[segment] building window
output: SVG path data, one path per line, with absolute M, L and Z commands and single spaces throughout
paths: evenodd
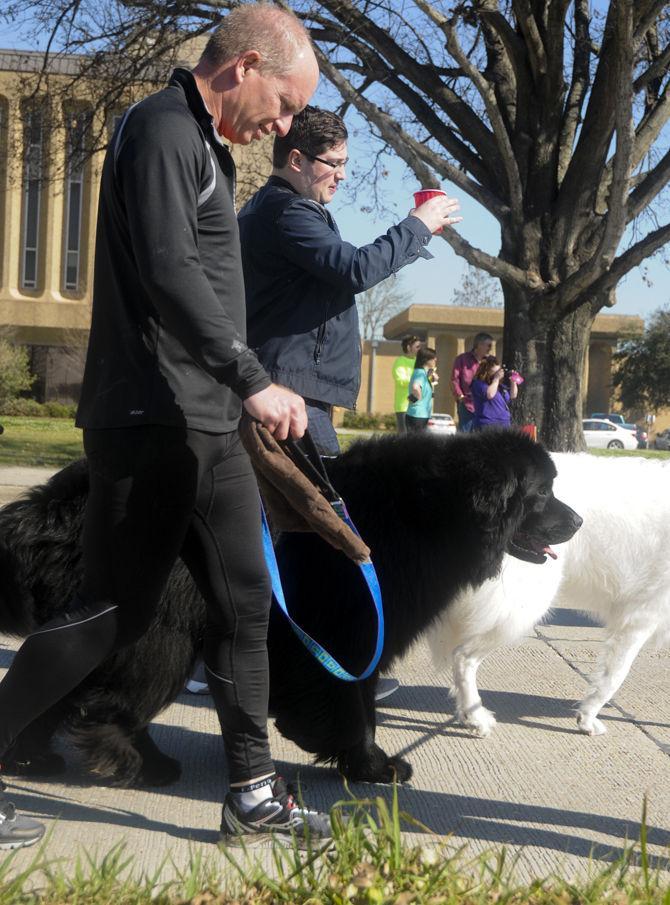
M 20 284 L 23 289 L 38 289 L 38 263 L 42 193 L 43 143 L 43 111 L 33 109 L 26 112 L 24 118 L 24 154 L 23 177 L 23 219 Z
M 90 111 L 68 112 L 65 123 L 66 135 L 66 174 L 64 223 L 65 227 L 63 281 L 64 290 L 80 291 L 80 282 L 82 243 L 82 206 L 84 187 L 84 174 L 86 159 L 86 144 L 91 122 Z

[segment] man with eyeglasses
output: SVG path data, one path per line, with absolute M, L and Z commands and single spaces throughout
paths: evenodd
M 359 248 L 343 240 L 327 207 L 346 175 L 348 134 L 343 119 L 334 113 L 309 106 L 296 116 L 287 135 L 274 137 L 272 176 L 241 210 L 239 220 L 247 309 L 248 341 L 273 380 L 294 390 L 305 399 L 309 431 L 322 455 L 333 456 L 341 451 L 331 419 L 332 407 L 354 408 L 360 385 L 360 338 L 355 296 L 420 258 L 432 258 L 426 247 L 435 231 L 460 221 L 457 200 L 441 196 L 424 203 L 372 243 Z

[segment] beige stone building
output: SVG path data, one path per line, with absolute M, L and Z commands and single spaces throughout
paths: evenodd
M 43 62 L 42 53 L 0 49 L 0 331 L 30 350 L 32 372 L 38 376 L 33 392 L 39 400 L 77 400 L 79 393 L 90 318 L 95 229 L 102 151 L 90 155 L 87 143 L 91 133 L 110 137 L 122 109 L 103 123 L 95 120 L 91 104 L 82 87 L 59 108 L 38 79 Z M 263 181 L 270 169 L 270 147 L 265 142 L 250 149 L 235 149 L 239 172 L 238 204 Z M 75 56 L 57 57 L 50 66 L 48 85 L 62 83 L 78 71 L 79 59 Z M 197 59 L 199 47 L 183 45 L 184 59 Z M 128 97 L 128 103 L 142 96 L 141 92 Z M 157 87 L 147 82 L 145 94 Z

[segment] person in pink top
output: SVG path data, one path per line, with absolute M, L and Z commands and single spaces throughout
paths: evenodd
M 458 410 L 458 431 L 470 432 L 473 426 L 474 408 L 471 391 L 472 381 L 482 359 L 490 353 L 493 345 L 493 338 L 490 334 L 482 332 L 477 334 L 474 338 L 472 350 L 458 355 L 454 361 L 451 376 L 451 387 L 457 402 Z

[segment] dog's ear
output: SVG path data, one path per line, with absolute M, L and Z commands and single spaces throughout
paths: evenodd
M 515 521 L 522 511 L 525 492 L 523 476 L 518 474 L 515 468 L 508 463 L 496 462 L 486 466 L 480 475 L 472 496 L 472 509 L 478 521 L 491 521 L 500 524 L 501 520 L 506 521 Z

